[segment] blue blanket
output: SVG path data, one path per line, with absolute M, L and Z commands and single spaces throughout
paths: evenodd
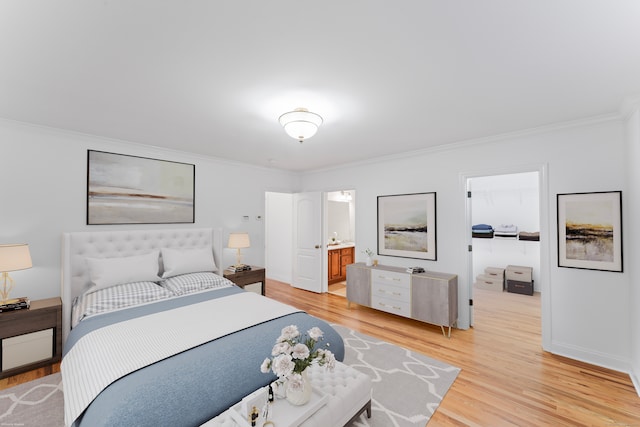
M 323 344 L 328 343 L 330 349 L 340 361 L 344 359 L 344 344 L 339 334 L 325 322 L 302 312 L 298 312 L 257 325 L 217 339 L 148 366 L 124 377 L 108 386 L 90 405 L 75 425 L 85 427 L 116 426 L 190 426 L 199 426 L 227 409 L 255 390 L 275 380 L 275 375 L 260 373 L 260 366 L 263 360 L 270 356 L 272 348 L 283 327 L 296 324 L 302 332 L 317 325 L 324 333 Z M 201 293 L 131 308 L 85 319 L 72 330 L 65 344 L 63 355 L 69 351 L 82 335 L 101 327 L 151 313 L 244 291 L 238 288 L 232 287 L 214 291 Z M 194 328 L 208 326 L 194 323 Z

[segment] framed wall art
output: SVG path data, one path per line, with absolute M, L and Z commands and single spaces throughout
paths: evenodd
M 622 195 L 621 191 L 604 192 L 557 194 L 558 242 L 558 267 L 564 267 L 619 272 L 623 272 L 622 233 Z
M 87 195 L 87 225 L 104 224 L 153 224 L 176 223 L 194 223 L 195 165 L 127 155 L 88 150 Z
M 377 197 L 378 229 L 378 253 L 382 255 L 431 260 L 437 260 L 436 239 L 436 192 L 426 193 L 380 196 Z

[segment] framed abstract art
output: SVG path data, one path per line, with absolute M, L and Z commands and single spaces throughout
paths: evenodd
M 378 224 L 378 253 L 382 255 L 431 260 L 437 260 L 436 221 L 436 192 L 422 193 L 384 196 L 378 196 L 377 200 Z
M 147 224 L 194 223 L 195 165 L 127 155 L 88 150 L 87 195 L 87 224 Z
M 623 272 L 622 233 L 622 191 L 557 194 L 558 244 L 558 267 L 564 267 L 619 272 Z

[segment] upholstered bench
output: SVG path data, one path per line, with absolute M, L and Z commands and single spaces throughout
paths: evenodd
M 312 427 L 345 426 L 350 424 L 366 411 L 369 418 L 371 417 L 371 379 L 366 375 L 338 361 L 333 371 L 329 371 L 315 365 L 309 368 L 309 378 L 314 388 L 329 396 L 327 403 L 312 415 L 299 425 L 302 427 Z M 239 427 L 228 411 L 202 425 L 208 427 Z

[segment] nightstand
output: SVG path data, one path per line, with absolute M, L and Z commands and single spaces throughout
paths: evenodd
M 250 284 L 257 283 L 261 283 L 261 293 L 264 297 L 266 284 L 265 279 L 265 268 L 253 266 L 251 266 L 251 270 L 246 271 L 234 272 L 228 270 L 224 270 L 223 276 L 233 282 L 238 286 L 244 289 L 245 286 Z
M 59 297 L 32 301 L 29 309 L 25 309 L 0 313 L 0 378 L 4 378 L 34 369 L 46 366 L 60 361 L 62 352 L 62 303 Z

